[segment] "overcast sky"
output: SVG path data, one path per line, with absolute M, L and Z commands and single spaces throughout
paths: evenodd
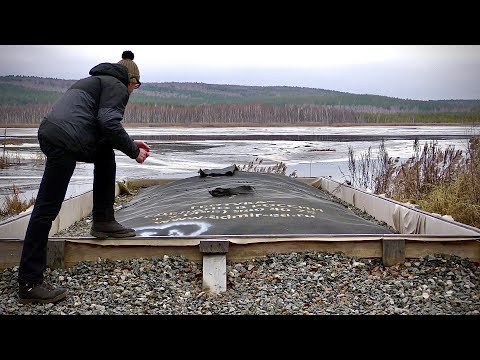
M 136 62 L 140 70 L 142 82 L 198 82 L 212 84 L 225 84 L 267 86 L 294 86 L 334 90 L 352 93 L 382 95 L 406 99 L 432 100 L 447 99 L 480 99 L 480 45 L 68 45 L 0 45 L 0 75 L 22 75 L 69 79 L 87 78 L 89 69 L 101 62 L 118 62 L 124 49 L 134 51 Z

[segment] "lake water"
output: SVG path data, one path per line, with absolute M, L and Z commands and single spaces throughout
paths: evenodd
M 435 140 L 442 149 L 451 144 L 457 149 L 466 149 L 468 135 L 477 134 L 479 130 L 466 126 L 351 126 L 349 127 L 249 127 L 225 128 L 126 128 L 127 132 L 136 139 L 167 135 L 210 136 L 227 135 L 231 136 L 252 135 L 260 135 L 265 140 L 221 140 L 179 141 L 147 140 L 152 148 L 150 157 L 141 165 L 116 150 L 117 170 L 117 178 L 184 178 L 198 175 L 198 170 L 222 168 L 235 164 L 241 166 L 257 159 L 263 159 L 262 166 L 273 166 L 282 161 L 286 166 L 286 175 L 296 171 L 298 177 L 307 177 L 330 176 L 334 179 L 342 182 L 351 178 L 348 169 L 348 148 L 353 148 L 357 158 L 371 147 L 374 159 L 380 144 L 379 136 L 398 135 L 402 139 L 384 140 L 388 156 L 405 160 L 413 154 L 413 145 L 415 136 L 425 136 L 419 143 L 431 142 L 430 137 L 448 134 L 451 138 L 447 140 Z M 13 184 L 19 189 L 23 198 L 28 199 L 36 195 L 43 171 L 44 165 L 34 163 L 40 151 L 36 138 L 37 128 L 10 129 L 0 128 L 0 137 L 12 137 L 26 140 L 20 144 L 8 145 L 4 148 L 10 157 L 17 158 L 20 164 L 0 170 L 0 206 L 2 206 L 5 196 L 11 195 Z M 93 176 L 93 164 L 78 163 L 67 192 L 67 198 L 91 189 Z M 277 135 L 326 135 L 361 136 L 362 141 L 336 141 L 304 141 L 272 140 L 268 138 Z

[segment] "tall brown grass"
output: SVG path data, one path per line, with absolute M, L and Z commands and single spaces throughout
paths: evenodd
M 382 141 L 376 159 L 372 159 L 372 152 L 370 148 L 357 159 L 354 152 L 353 148 L 349 147 L 349 169 L 353 186 L 371 189 L 374 194 L 382 194 L 399 201 L 407 201 L 418 204 L 423 210 L 452 216 L 456 221 L 480 228 L 480 136 L 472 135 L 469 140 L 465 153 L 461 150 L 456 150 L 454 146 L 448 146 L 444 149 L 438 146 L 436 141 L 425 143 L 422 148 L 416 139 L 413 145 L 414 155 L 404 162 L 389 157 Z
M 480 137 L 474 137 L 469 140 L 464 163 L 461 168 L 451 181 L 442 183 L 436 186 L 427 194 L 420 199 L 419 203 L 426 211 L 444 214 L 449 214 L 457 221 L 480 228 Z

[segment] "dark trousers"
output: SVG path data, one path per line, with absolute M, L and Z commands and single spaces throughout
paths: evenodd
M 40 147 L 47 158 L 45 168 L 25 236 L 18 274 L 18 283 L 39 283 L 43 281 L 43 274 L 46 267 L 48 237 L 52 224 L 59 212 L 76 165 L 75 156 L 67 150 L 57 147 L 39 138 Z M 114 150 L 106 146 L 97 149 L 97 156 L 94 163 L 93 198 L 92 217 L 94 221 L 109 221 L 114 219 L 114 208 L 116 167 Z

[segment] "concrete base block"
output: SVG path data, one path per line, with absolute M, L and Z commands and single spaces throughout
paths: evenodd
M 226 254 L 203 254 L 203 282 L 202 287 L 204 291 L 211 293 L 218 293 L 226 291 L 227 286 L 226 267 Z

